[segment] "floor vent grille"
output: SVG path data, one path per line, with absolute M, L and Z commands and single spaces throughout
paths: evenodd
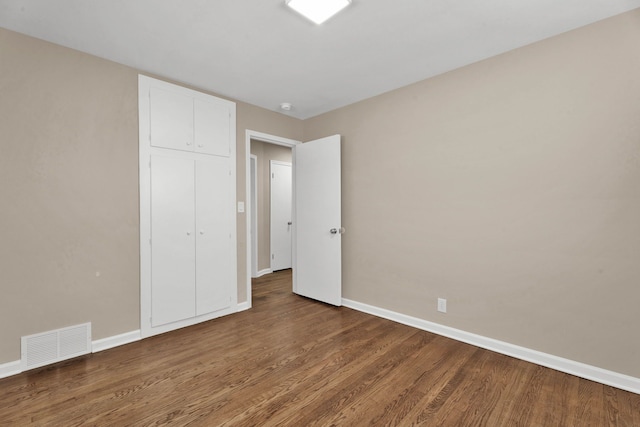
M 21 342 L 21 367 L 23 371 L 54 363 L 82 355 L 87 354 L 91 352 L 91 323 L 83 324 L 37 334 L 22 337 Z

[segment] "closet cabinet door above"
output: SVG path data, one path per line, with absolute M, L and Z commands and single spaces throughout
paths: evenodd
M 230 142 L 231 126 L 229 103 L 204 94 L 199 97 L 190 96 L 169 90 L 153 87 L 150 91 L 150 109 L 151 147 L 166 148 L 225 157 L 229 157 L 231 152 Z
M 227 157 L 230 157 L 230 112 L 227 105 L 219 103 L 214 100 L 194 99 L 194 140 L 195 151 L 201 153 Z
M 167 148 L 186 151 L 194 151 L 193 142 L 194 137 L 193 130 L 193 99 L 189 96 L 168 90 L 152 87 L 150 90 L 150 141 L 152 146 L 162 148 Z

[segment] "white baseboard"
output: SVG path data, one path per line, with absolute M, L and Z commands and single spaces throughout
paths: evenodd
M 342 299 L 343 306 L 433 333 L 519 359 L 607 385 L 635 393 L 640 395 L 640 379 L 560 357 L 471 333 L 399 313 L 347 299 Z
M 141 340 L 141 334 L 140 330 L 136 330 L 118 335 L 109 337 L 103 339 L 92 341 L 92 353 L 94 353 L 130 343 Z
M 19 359 L 18 361 L 8 362 L 9 363 L 0 364 L 0 379 L 4 378 L 21 373 L 22 371 L 21 366 L 21 362 Z
M 251 303 L 248 301 L 245 302 L 237 304 L 237 312 L 239 312 L 247 310 L 251 308 Z
M 257 272 L 257 275 L 253 278 L 258 278 L 265 275 L 270 274 L 273 272 L 269 267 L 268 269 L 264 269 Z

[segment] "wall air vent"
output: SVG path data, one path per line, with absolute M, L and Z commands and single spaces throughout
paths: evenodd
M 37 334 L 21 337 L 21 367 L 23 371 L 62 361 L 68 359 L 90 353 L 91 351 L 91 323 L 83 324 Z

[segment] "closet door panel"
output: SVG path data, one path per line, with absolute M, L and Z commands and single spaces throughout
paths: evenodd
M 194 99 L 194 129 L 195 151 L 207 154 L 230 157 L 230 112 L 227 106 L 212 100 Z
M 152 287 L 151 322 L 153 327 L 195 316 L 195 214 L 194 197 L 195 193 L 194 172 L 194 160 L 172 157 L 155 156 L 151 157 L 151 273 Z
M 196 160 L 196 272 L 196 314 L 201 315 L 229 307 L 231 303 L 231 292 L 235 286 L 233 271 L 235 267 L 235 253 L 232 253 L 232 235 L 234 223 L 235 208 L 235 202 L 232 197 L 232 178 L 230 174 L 229 159 L 220 157 L 208 157 Z
M 150 119 L 151 145 L 155 147 L 166 148 L 188 151 L 194 151 L 193 134 L 193 99 L 189 96 L 168 90 L 152 87 L 150 90 Z

